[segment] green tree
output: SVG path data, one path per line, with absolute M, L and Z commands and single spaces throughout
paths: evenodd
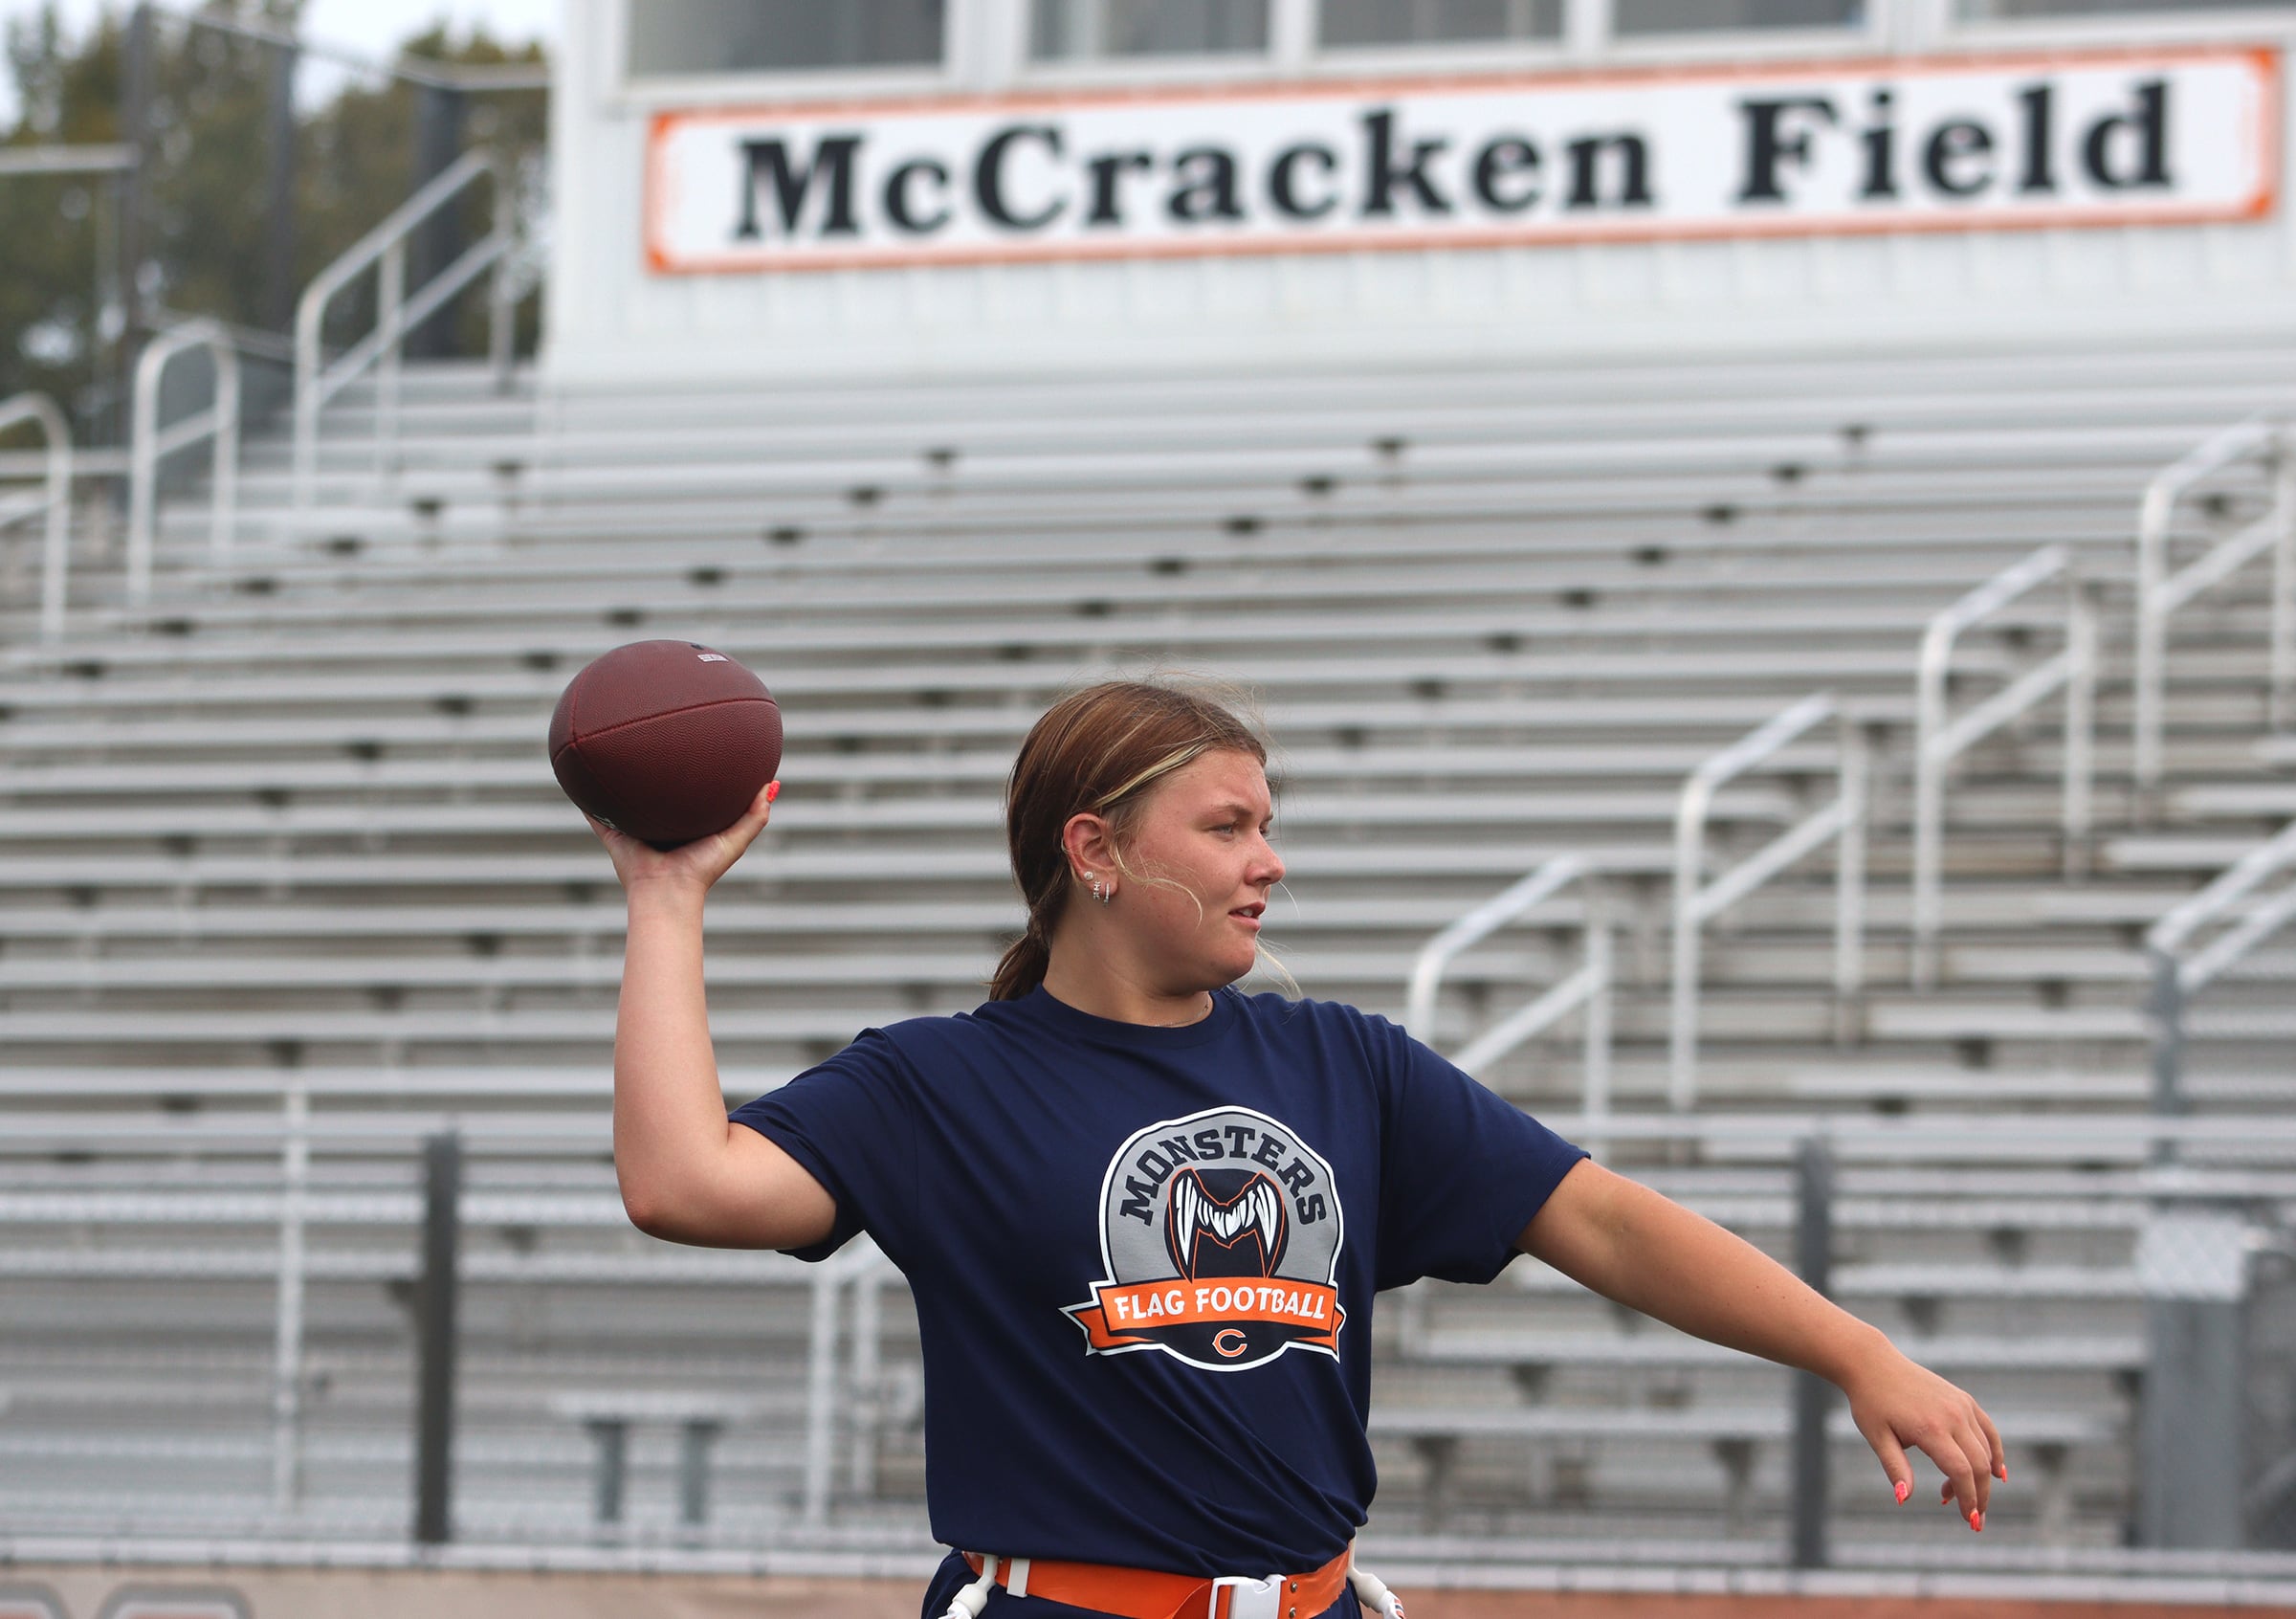
M 0 396 L 37 388 L 69 402 L 82 402 L 102 357 L 113 234 L 117 225 L 114 183 L 98 177 L 35 175 L 0 179 Z M 17 124 L 3 137 L 9 146 L 56 143 L 108 143 L 117 139 L 122 41 L 116 20 L 106 15 L 83 45 L 71 47 L 50 4 L 35 16 L 11 23 L 7 40 L 9 66 L 20 100 Z
M 305 125 L 298 173 L 298 282 L 306 282 L 412 192 L 418 89 L 405 78 L 351 84 Z M 546 98 L 530 90 L 466 93 L 465 144 L 500 150 L 512 184 L 511 203 L 525 226 L 535 225 L 544 206 Z M 408 38 L 401 53 L 418 63 L 474 67 L 542 64 L 539 44 L 511 49 L 481 31 L 456 41 L 441 27 Z M 456 324 L 457 346 L 464 352 L 482 352 L 486 340 L 486 313 L 482 297 L 465 299 Z M 346 295 L 334 329 L 365 331 L 373 321 L 372 285 L 366 283 Z M 481 188 L 466 195 L 461 208 L 466 239 L 475 243 L 490 225 L 492 201 Z M 519 351 L 530 353 L 539 335 L 537 311 L 530 304 L 519 312 Z
M 263 318 L 272 45 L 169 11 L 154 11 L 142 211 L 145 312 L 157 321 L 205 314 L 254 328 Z M 106 416 L 121 303 L 115 278 L 119 183 L 99 176 L 0 178 L 0 395 L 39 388 L 69 403 L 87 428 Z M 355 78 L 322 105 L 298 114 L 296 134 L 296 282 L 302 285 L 405 199 L 414 186 L 415 89 L 404 78 Z M 120 139 L 125 25 L 121 13 L 108 10 L 79 40 L 66 36 L 52 3 L 9 26 L 6 46 L 20 114 L 0 144 L 106 143 Z M 466 142 L 500 146 L 510 161 L 520 216 L 533 219 L 541 210 L 545 99 L 536 92 L 499 91 L 467 97 Z M 405 55 L 431 64 L 541 63 L 540 46 L 512 49 L 481 33 L 457 40 L 435 28 L 406 42 Z M 265 0 L 259 11 L 210 0 L 205 11 L 292 32 L 301 0 Z M 468 299 L 454 324 L 462 347 L 484 345 L 484 299 Z M 343 299 L 342 323 L 372 322 L 371 284 Z M 485 226 L 485 199 L 469 198 L 466 229 L 474 241 Z M 537 336 L 531 308 L 521 315 L 521 346 L 530 349 Z

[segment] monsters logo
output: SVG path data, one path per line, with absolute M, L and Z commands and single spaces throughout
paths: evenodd
M 1157 1348 L 1205 1370 L 1236 1370 L 1265 1364 L 1293 1346 L 1334 1355 L 1344 1317 L 1335 1285 L 1344 1220 L 1329 1164 L 1282 1123 L 1253 1110 L 1224 1107 L 1151 1125 L 1131 1137 L 1115 1155 L 1104 1180 L 1099 1212 L 1105 1275 L 1089 1302 L 1066 1310 L 1087 1333 L 1088 1352 L 1106 1355 Z

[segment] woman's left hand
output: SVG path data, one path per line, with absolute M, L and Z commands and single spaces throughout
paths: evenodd
M 1901 1503 L 1909 1497 L 1914 1481 L 1906 1448 L 1911 1446 L 1927 1453 L 1945 1475 L 1940 1501 L 1956 1501 L 1958 1514 L 1976 1530 L 1981 1530 L 1993 1479 L 2006 1480 L 2005 1455 L 1998 1429 L 1973 1396 L 1885 1343 L 1843 1382 L 1854 1423 L 1879 1457 Z

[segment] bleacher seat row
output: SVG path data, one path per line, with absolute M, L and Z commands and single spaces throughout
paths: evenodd
M 124 604 L 110 522 L 84 515 L 69 635 L 43 645 L 28 599 L 0 612 L 0 1518 L 14 1531 L 400 1535 L 407 1524 L 418 1142 L 456 1125 L 471 1151 L 457 1525 L 466 1536 L 922 1543 L 913 1321 L 855 1283 L 839 1334 L 834 1497 L 821 1512 L 811 1279 L 777 1257 L 679 1252 L 619 1218 L 607 1121 L 620 911 L 610 871 L 541 757 L 549 705 L 582 662 L 624 639 L 705 638 L 755 666 L 785 705 L 790 745 L 775 825 L 713 901 L 709 975 L 728 1101 L 774 1085 L 873 1021 L 967 1008 L 1017 919 L 997 799 L 1018 736 L 1065 684 L 1115 669 L 1196 668 L 1258 687 L 1278 745 L 1286 881 L 1268 933 L 1304 990 L 1397 1013 L 1414 954 L 1435 929 L 1556 853 L 1588 855 L 1601 879 L 1456 963 L 1427 1036 L 1454 1050 L 1573 966 L 1578 927 L 1597 912 L 1621 928 L 1611 1087 L 1622 1116 L 1664 1107 L 1673 814 L 1685 775 L 1797 698 L 1826 688 L 1877 738 L 1864 990 L 1846 1021 L 1832 1004 L 1832 873 L 1819 855 L 1728 912 L 1705 959 L 1701 1108 L 1786 1124 L 1735 1153 L 1607 1142 L 1612 1159 L 1783 1253 L 1794 1230 L 1783 1143 L 1807 1120 L 1928 1120 L 1960 1147 L 1896 1164 L 1877 1146 L 1843 1169 L 1836 1291 L 1995 1407 L 2030 1493 L 2001 1492 L 1990 1548 L 2116 1545 L 2130 1513 L 2145 1299 L 2132 1256 L 2152 1187 L 2146 1152 L 2072 1127 L 2146 1108 L 2143 927 L 2295 807 L 2287 742 L 2264 737 L 2263 581 L 2241 576 L 2175 622 L 2166 809 L 2146 825 L 2129 788 L 2130 531 L 2143 477 L 2211 429 L 2285 398 L 2286 351 L 2249 344 L 1590 367 L 658 391 L 641 402 L 416 366 L 388 465 L 375 471 L 370 397 L 354 388 L 330 411 L 316 504 L 297 506 L 281 443 L 249 441 L 233 552 L 210 559 L 203 507 L 166 509 L 153 599 Z M 1374 1437 L 1385 1470 L 1376 1535 L 1677 1544 L 1739 1559 L 1777 1535 L 1788 1406 L 1778 1372 L 1655 1328 L 1522 1261 L 1513 1287 L 1419 1287 L 1381 1305 Z M 1965 591 L 2048 542 L 2068 544 L 2107 606 L 2096 860 L 2065 879 L 2053 710 L 1997 735 L 1963 763 L 1951 802 L 1942 973 L 1931 991 L 1908 988 L 1911 685 L 1922 627 Z M 2191 1097 L 2203 1116 L 2261 1117 L 2296 1097 L 2287 948 L 2258 953 L 2194 1011 Z M 598 1389 L 724 1403 L 705 1525 L 684 1517 L 675 1425 L 629 1425 L 625 1511 L 603 1527 L 579 1398 Z M 279 1499 L 273 1413 L 283 1109 L 292 1092 L 312 1119 L 298 1479 Z M 1716 801 L 1710 857 L 1733 865 L 1831 792 L 1831 750 L 1812 741 Z M 2063 610 L 2040 593 L 1966 637 L 1953 696 L 1965 708 L 2056 643 Z M 1533 1110 L 1567 1119 L 1580 1105 L 1575 1023 L 1494 1064 L 1483 1077 Z M 2191 1146 L 2185 1162 L 2239 1173 L 2260 1222 L 2296 1213 L 2296 1156 L 2270 1135 Z M 1922 1529 L 1886 1514 L 1841 1431 L 1837 1541 L 1873 1559 L 1915 1557 Z M 2188 509 L 2188 543 L 2253 520 L 2264 492 L 2235 477 Z

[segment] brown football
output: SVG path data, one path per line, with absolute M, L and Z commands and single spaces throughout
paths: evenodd
M 651 639 L 616 648 L 586 665 L 565 687 L 552 716 L 547 745 L 554 773 L 568 797 L 590 816 L 658 849 L 672 848 L 721 830 L 739 820 L 780 765 L 784 726 L 777 702 L 757 676 L 728 655 L 698 643 Z

